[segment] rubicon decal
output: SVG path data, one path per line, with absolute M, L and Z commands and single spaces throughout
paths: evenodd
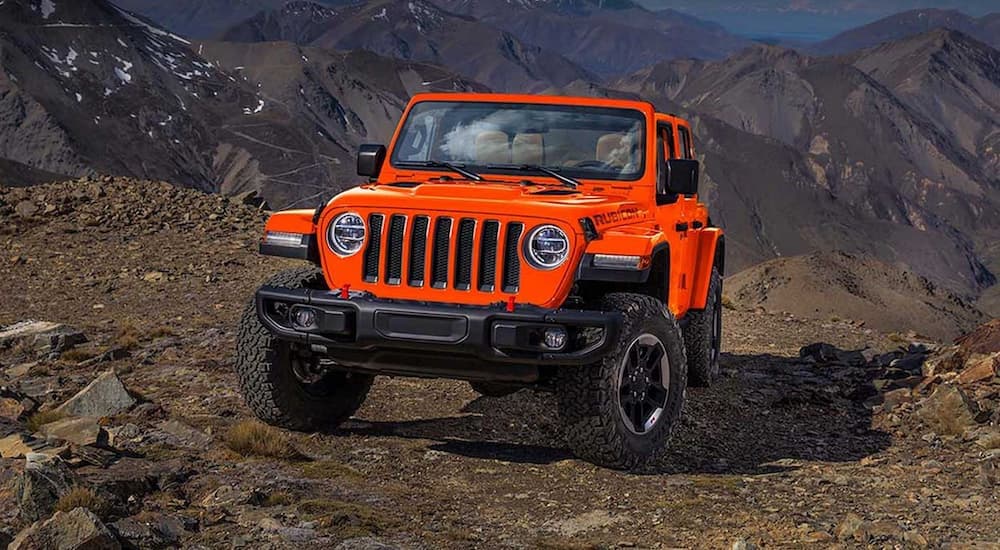
M 594 217 L 597 224 L 601 226 L 641 218 L 645 216 L 645 212 L 636 207 L 627 207 L 619 210 L 596 214 Z

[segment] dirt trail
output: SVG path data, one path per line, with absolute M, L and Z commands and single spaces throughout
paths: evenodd
M 128 513 L 177 519 L 183 546 L 275 548 L 301 547 L 512 548 L 727 548 L 740 541 L 772 548 L 832 545 L 839 536 L 849 546 L 973 548 L 958 543 L 1000 543 L 1000 503 L 994 470 L 1000 457 L 962 439 L 935 435 L 911 416 L 878 406 L 871 367 L 799 358 L 800 347 L 821 340 L 845 349 L 892 350 L 902 343 L 852 323 L 820 321 L 742 311 L 727 311 L 722 380 L 715 388 L 689 390 L 684 419 L 665 458 L 641 476 L 605 470 L 573 458 L 559 441 L 553 396 L 522 391 L 503 398 L 480 398 L 462 382 L 380 378 L 356 419 L 334 434 L 288 434 L 290 440 L 308 459 L 245 458 L 226 448 L 224 433 L 249 413 L 238 394 L 232 369 L 235 322 L 252 290 L 271 273 L 290 264 L 255 255 L 263 215 L 238 203 L 158 184 L 105 181 L 29 190 L 0 189 L 0 325 L 31 318 L 70 323 L 91 338 L 69 358 L 43 362 L 24 377 L 53 382 L 45 402 L 60 402 L 109 367 L 147 403 L 108 420 L 108 428 L 132 426 L 135 432 L 121 444 L 132 453 L 106 469 L 86 465 L 77 472 L 98 487 L 141 471 L 170 468 L 176 482 L 147 490 Z M 28 523 L 19 518 L 13 483 L 25 460 L 0 461 L 0 522 L 11 536 Z M 129 357 L 86 367 L 86 357 L 120 346 Z M 0 385 L 25 384 L 4 371 L 20 363 L 9 354 L 0 356 Z M 23 421 L 0 420 L 0 438 L 23 429 Z M 26 200 L 37 206 L 30 217 L 15 213 Z

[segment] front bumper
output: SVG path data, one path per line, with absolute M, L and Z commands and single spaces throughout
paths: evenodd
M 345 299 L 338 293 L 323 290 L 291 289 L 264 286 L 256 292 L 256 309 L 260 321 L 277 338 L 307 345 L 335 361 L 338 366 L 386 374 L 483 380 L 532 382 L 539 378 L 541 366 L 589 364 L 603 357 L 616 340 L 621 321 L 621 313 L 580 310 L 549 310 L 523 304 L 508 312 L 503 306 L 483 307 L 380 300 L 369 295 L 354 294 Z M 540 332 L 554 327 L 563 327 L 568 335 L 566 348 L 558 351 L 544 349 L 536 337 Z M 314 321 L 306 326 L 293 324 L 294 312 L 303 308 L 311 310 Z

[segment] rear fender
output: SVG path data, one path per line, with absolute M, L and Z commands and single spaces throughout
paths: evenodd
M 723 231 L 718 228 L 708 228 L 698 231 L 698 251 L 695 266 L 690 308 L 694 310 L 702 310 L 706 307 L 711 279 L 711 274 L 713 267 L 718 268 L 720 275 L 724 275 L 725 245 Z

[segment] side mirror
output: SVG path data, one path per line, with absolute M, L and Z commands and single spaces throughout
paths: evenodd
M 358 175 L 376 179 L 385 160 L 386 150 L 385 146 L 378 144 L 365 144 L 360 146 L 357 159 L 357 171 Z
M 697 160 L 685 159 L 671 159 L 666 161 L 665 180 L 665 190 L 669 193 L 681 195 L 690 195 L 697 194 L 699 185 L 700 168 L 700 164 Z

